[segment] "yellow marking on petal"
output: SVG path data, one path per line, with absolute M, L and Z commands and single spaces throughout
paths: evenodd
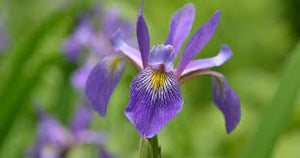
M 151 83 L 154 85 L 154 89 L 156 90 L 160 87 L 161 87 L 165 84 L 166 78 L 166 73 L 162 71 L 153 70 L 151 79 Z
M 122 60 L 123 59 L 118 58 L 114 58 L 116 59 L 111 60 L 109 67 L 110 71 L 114 71 L 115 68 L 119 65 Z

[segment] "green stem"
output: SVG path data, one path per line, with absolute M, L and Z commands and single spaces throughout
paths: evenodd
M 151 138 L 147 138 L 141 137 L 140 146 L 140 156 L 138 157 L 143 158 L 161 158 L 161 149 L 159 145 L 158 144 L 158 139 L 157 135 Z

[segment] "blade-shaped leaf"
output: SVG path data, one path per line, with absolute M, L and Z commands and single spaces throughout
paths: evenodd
M 244 158 L 268 158 L 272 156 L 272 150 L 276 142 L 280 136 L 285 130 L 291 114 L 295 106 L 294 102 L 297 96 L 299 90 L 300 84 L 300 75 L 299 71 L 300 63 L 300 41 L 296 47 L 293 53 L 292 53 L 286 66 L 283 70 L 283 75 L 280 82 L 280 85 L 270 105 L 266 107 L 264 112 L 258 124 L 258 129 L 250 139 L 247 146 L 245 151 L 242 156 Z

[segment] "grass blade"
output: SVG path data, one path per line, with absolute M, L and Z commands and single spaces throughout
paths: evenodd
M 294 102 L 297 96 L 299 90 L 300 84 L 300 74 L 299 70 L 300 66 L 300 41 L 296 47 L 294 51 L 291 55 L 287 64 L 283 72 L 283 75 L 280 82 L 280 85 L 270 105 L 266 107 L 259 122 L 257 131 L 251 138 L 241 158 L 267 158 L 271 157 L 273 148 L 277 140 L 285 129 L 286 129 L 289 118 L 295 106 Z

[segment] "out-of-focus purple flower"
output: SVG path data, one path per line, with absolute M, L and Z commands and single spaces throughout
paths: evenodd
M 182 44 L 188 36 L 193 23 L 195 12 L 194 4 L 187 4 L 176 12 L 171 19 L 170 30 L 169 34 L 164 44 L 154 46 L 150 51 L 150 38 L 146 22 L 143 16 L 143 1 L 137 18 L 136 29 L 139 51 L 126 44 L 120 37 L 117 32 L 111 41 L 116 50 L 122 51 L 124 57 L 134 65 L 140 71 L 132 81 L 130 87 L 130 99 L 125 111 L 126 116 L 135 126 L 139 134 L 144 137 L 150 138 L 154 136 L 174 117 L 182 110 L 183 100 L 180 88 L 180 84 L 194 77 L 202 75 L 212 75 L 212 83 L 213 99 L 218 108 L 221 110 L 225 118 L 227 133 L 231 132 L 239 122 L 240 118 L 240 102 L 236 94 L 222 74 L 208 69 L 221 65 L 231 58 L 232 52 L 228 46 L 223 45 L 218 55 L 212 58 L 192 60 L 211 38 L 217 28 L 222 11 L 217 11 L 207 22 L 198 29 L 187 43 L 183 50 L 181 57 L 176 69 L 173 68 L 173 63 L 179 52 Z M 100 69 L 94 72 L 95 77 L 87 87 L 89 91 L 88 96 L 93 96 L 101 101 L 104 92 L 99 92 L 100 86 L 109 83 L 108 79 L 103 78 L 103 71 L 106 67 L 100 65 Z M 100 114 L 105 114 L 106 106 L 95 104 L 93 106 L 98 108 Z M 100 85 L 98 81 L 102 81 Z
M 85 90 L 85 89 L 89 74 L 91 73 L 94 67 L 94 72 L 102 68 L 103 72 L 103 79 L 110 82 L 106 85 L 107 91 L 103 92 L 103 90 L 98 92 L 103 94 L 102 98 L 106 98 L 100 102 L 95 103 L 95 97 L 99 96 L 89 96 L 89 101 L 94 103 L 91 105 L 98 104 L 105 104 L 108 100 L 115 86 L 118 82 L 124 68 L 124 63 L 120 56 L 111 46 L 110 39 L 114 32 L 115 32 L 119 29 L 123 31 L 124 38 L 129 38 L 132 34 L 132 25 L 128 22 L 122 19 L 117 9 L 110 9 L 103 13 L 101 17 L 103 22 L 100 22 L 101 31 L 96 29 L 96 23 L 98 19 L 92 16 L 99 13 L 99 11 L 95 11 L 89 15 L 81 16 L 78 25 L 75 29 L 73 34 L 69 36 L 69 37 L 64 44 L 64 51 L 66 55 L 70 60 L 74 61 L 78 61 L 78 59 L 85 50 L 89 52 L 88 53 L 84 63 L 80 68 L 73 73 L 72 78 L 72 84 L 74 88 L 82 92 Z M 97 76 L 92 76 L 90 80 Z M 97 111 L 98 108 L 92 107 Z
M 7 50 L 9 43 L 9 38 L 7 32 L 5 32 L 2 22 L 1 18 L 0 21 L 0 52 L 2 52 L 6 50 Z
M 72 121 L 70 130 L 62 126 L 56 119 L 51 116 L 47 114 L 41 109 L 36 106 L 38 118 L 38 136 L 36 141 L 33 146 L 29 149 L 28 153 L 27 153 L 29 157 L 34 158 L 63 158 L 64 156 L 73 146 L 89 144 L 98 146 L 102 152 L 101 146 L 105 144 L 105 134 L 102 132 L 93 131 L 89 130 L 89 125 L 91 121 L 91 111 L 88 106 L 82 104 L 77 110 Z

